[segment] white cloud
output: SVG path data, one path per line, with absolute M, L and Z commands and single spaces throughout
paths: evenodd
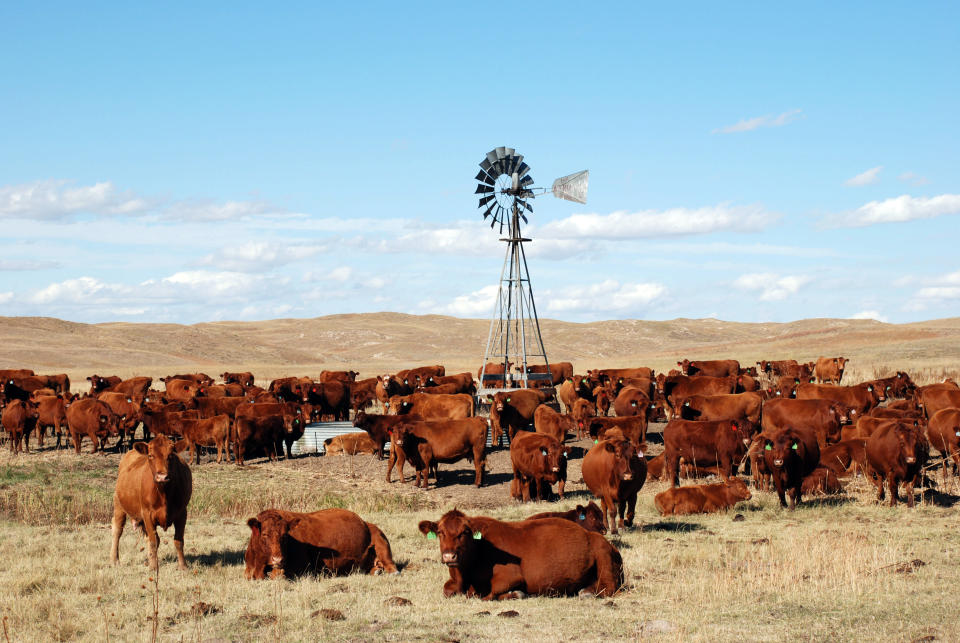
M 908 183 L 915 186 L 922 186 L 930 183 L 929 179 L 923 176 L 917 174 L 911 171 L 907 171 L 900 174 L 898 177 L 900 181 Z
M 465 295 L 457 296 L 451 303 L 441 307 L 438 312 L 444 313 L 456 316 L 473 317 L 480 315 L 489 315 L 493 312 L 494 306 L 499 289 L 498 285 L 489 285 Z
M 11 290 L 7 292 L 0 292 L 0 304 L 4 304 L 9 302 L 14 298 L 14 294 Z
M 637 311 L 665 295 L 667 290 L 663 284 L 655 283 L 621 283 L 612 279 L 598 283 L 584 286 L 574 286 L 563 289 L 562 293 L 551 291 L 546 292 L 547 310 L 559 312 L 592 312 L 596 311 L 611 312 Z
M 25 184 L 0 187 L 0 218 L 22 218 L 40 220 L 56 220 L 82 213 L 107 215 L 142 214 L 152 205 L 150 201 L 127 192 L 119 192 L 110 181 L 97 183 L 90 186 L 70 187 L 68 182 L 63 180 L 45 180 Z
M 61 266 L 60 262 L 54 261 L 45 261 L 9 259 L 0 259 L 0 271 L 29 271 L 51 269 L 59 268 Z
M 864 310 L 849 317 L 849 319 L 856 320 L 874 320 L 886 323 L 889 319 L 887 317 L 882 315 L 878 310 Z
M 844 256 L 849 256 L 834 249 L 824 248 L 808 248 L 770 244 L 741 244 L 726 242 L 700 243 L 690 242 L 677 242 L 675 243 L 660 243 L 652 248 L 659 250 L 685 254 L 694 253 L 699 254 L 781 256 L 813 258 Z
M 212 265 L 228 271 L 251 272 L 261 272 L 269 269 L 310 258 L 327 250 L 327 246 L 320 244 L 309 245 L 274 242 L 248 242 L 224 247 L 213 253 L 202 258 L 199 263 L 203 265 Z
M 732 285 L 739 289 L 747 291 L 756 291 L 760 293 L 759 297 L 761 301 L 780 301 L 796 293 L 805 285 L 811 281 L 810 277 L 799 275 L 780 276 L 772 273 L 751 273 L 742 275 L 735 280 Z
M 802 109 L 794 109 L 782 113 L 776 116 L 770 115 L 766 115 L 742 120 L 734 124 L 713 130 L 712 134 L 726 134 L 750 131 L 761 128 L 779 127 L 787 124 L 802 117 Z
M 725 204 L 695 209 L 675 208 L 661 211 L 649 210 L 634 212 L 618 211 L 607 215 L 595 214 L 577 214 L 545 224 L 539 233 L 542 237 L 557 239 L 599 239 L 616 240 L 695 235 L 704 234 L 723 230 L 744 231 L 760 231 L 779 219 L 779 215 L 768 212 L 758 206 L 732 206 Z
M 844 185 L 854 187 L 869 185 L 877 182 L 879 173 L 883 168 L 883 166 L 876 166 L 848 179 L 844 183 Z
M 128 286 L 106 283 L 98 279 L 84 276 L 49 285 L 30 296 L 29 300 L 33 303 L 40 304 L 63 303 L 81 303 L 94 304 L 120 301 L 124 296 L 133 295 L 133 289 Z
M 183 221 L 231 221 L 249 218 L 255 216 L 277 216 L 283 214 L 282 210 L 264 202 L 252 201 L 248 202 L 238 201 L 229 201 L 222 203 L 217 203 L 210 201 L 179 201 L 171 203 L 160 212 L 162 219 Z
M 901 222 L 938 217 L 943 215 L 960 214 L 960 194 L 943 194 L 932 197 L 914 197 L 905 195 L 880 201 L 872 201 L 851 212 L 828 218 L 826 222 L 846 227 L 860 227 L 882 223 Z
M 347 282 L 353 275 L 353 270 L 348 266 L 342 266 L 332 270 L 327 273 L 327 279 L 340 282 Z

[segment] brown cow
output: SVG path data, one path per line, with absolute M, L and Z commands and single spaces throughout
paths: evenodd
M 871 384 L 866 383 L 850 386 L 826 385 L 807 383 L 801 383 L 796 388 L 796 399 L 825 399 L 835 401 L 847 407 L 850 421 L 856 421 L 859 417 L 886 399 L 881 391 L 876 390 Z
M 679 406 L 681 401 L 693 395 L 711 395 L 734 394 L 737 384 L 737 376 L 723 377 L 698 376 L 690 377 L 683 375 L 665 376 L 659 383 L 663 397 L 669 406 L 670 418 L 679 417 Z
M 759 371 L 771 376 L 781 376 L 788 370 L 799 366 L 798 361 L 791 359 L 786 360 L 765 360 L 756 362 Z
M 845 426 L 841 432 L 841 440 L 858 439 L 867 439 L 881 428 L 890 424 L 906 426 L 911 426 L 921 430 L 920 419 L 914 418 L 893 418 L 864 416 L 859 419 L 855 425 Z
M 611 396 L 608 390 L 605 387 L 599 386 L 594 388 L 592 394 L 595 399 L 595 403 L 598 415 L 605 416 L 609 415 L 609 410 L 612 404 Z
M 246 453 L 261 448 L 265 450 L 271 462 L 275 461 L 282 450 L 282 439 L 286 429 L 286 425 L 283 417 L 279 415 L 271 415 L 263 417 L 240 416 L 235 419 L 235 429 L 236 440 L 235 445 L 236 461 L 238 465 L 243 465 Z
M 414 388 L 423 384 L 430 376 L 441 377 L 446 375 L 444 366 L 440 365 L 434 365 L 432 366 L 422 366 L 400 371 L 395 377 L 404 383 Z
M 835 444 L 828 445 L 820 450 L 820 466 L 826 467 L 834 471 L 838 476 L 847 474 L 852 469 L 856 470 L 858 468 L 862 471 L 866 471 L 866 463 L 865 440 L 861 439 L 840 440 Z
M 697 513 L 708 513 L 722 511 L 730 508 L 738 502 L 751 499 L 751 494 L 744 482 L 738 478 L 732 478 L 728 481 L 723 483 L 672 488 L 657 494 L 654 500 L 655 506 L 662 515 L 685 515 Z
M 320 372 L 318 381 L 322 383 L 332 381 L 336 381 L 348 383 L 356 382 L 356 379 L 359 373 L 351 370 L 347 371 L 331 371 L 325 370 Z
M 217 464 L 221 463 L 225 452 L 228 462 L 230 458 L 230 450 L 229 441 L 231 434 L 231 426 L 233 422 L 230 416 L 223 414 L 206 419 L 180 419 L 176 424 L 178 433 L 183 436 L 191 451 L 191 457 L 196 464 L 200 463 L 199 446 L 217 447 Z
M 526 518 L 526 520 L 533 520 L 547 518 L 560 518 L 574 522 L 588 531 L 602 534 L 606 534 L 605 518 L 601 509 L 595 502 L 591 501 L 586 505 L 578 505 L 573 509 L 563 512 L 558 511 L 537 513 Z
M 545 404 L 541 404 L 535 409 L 534 416 L 534 422 L 535 432 L 552 436 L 552 437 L 562 444 L 566 440 L 567 433 L 577 433 L 577 427 L 576 422 L 572 415 L 567 415 L 558 413 L 552 408 Z
M 955 476 L 960 468 L 960 409 L 951 408 L 938 410 L 930 419 L 927 425 L 926 432 L 929 442 L 944 457 L 943 470 L 943 480 L 946 481 L 947 459 L 951 457 Z
M 836 442 L 841 439 L 842 424 L 847 421 L 847 409 L 838 403 L 829 400 L 813 399 L 796 400 L 792 399 L 773 399 L 766 402 L 763 407 L 762 429 L 770 434 L 778 429 L 790 426 L 805 428 L 814 431 L 821 449 L 829 443 Z
M 39 443 L 42 447 L 46 428 L 50 427 L 57 440 L 56 447 L 60 448 L 64 429 L 67 425 L 66 412 L 68 401 L 61 395 L 54 396 L 43 396 L 36 399 L 38 412 L 37 428 Z
M 575 375 L 567 379 L 557 388 L 556 393 L 557 398 L 562 404 L 565 411 L 569 413 L 577 399 L 584 399 L 594 403 L 595 397 L 589 379 L 584 376 Z
M 111 562 L 119 564 L 119 542 L 128 516 L 143 530 L 149 544 L 148 563 L 151 569 L 158 570 L 157 552 L 159 544 L 158 527 L 166 530 L 170 525 L 174 525 L 174 544 L 180 569 L 186 569 L 183 546 L 187 509 L 192 493 L 192 475 L 189 467 L 177 455 L 187 447 L 183 440 L 175 444 L 161 434 L 148 443 L 138 442 L 121 460 L 115 489 L 112 528 Z
M 378 446 L 370 437 L 367 433 L 363 432 L 352 433 L 344 434 L 324 440 L 325 455 L 329 456 L 336 455 L 344 455 L 373 454 L 377 453 Z
M 445 376 L 428 376 L 422 385 L 425 388 L 446 385 L 455 385 L 457 389 L 455 393 L 475 394 L 476 390 L 476 385 L 472 373 L 467 372 Z
M 487 396 L 490 403 L 490 419 L 492 430 L 492 444 L 496 445 L 500 443 L 501 436 L 506 433 L 511 441 L 517 430 L 527 430 L 534 421 L 534 415 L 537 407 L 547 401 L 548 395 L 540 390 L 527 389 L 495 393 Z
M 0 380 L 5 381 L 14 378 L 30 377 L 35 375 L 34 371 L 30 369 L 0 369 Z
M 558 483 L 558 496 L 563 500 L 567 469 L 567 450 L 560 441 L 548 434 L 521 431 L 517 433 L 510 446 L 510 452 L 513 469 L 513 479 L 509 495 L 524 502 L 530 501 L 531 495 L 535 495 L 537 500 L 550 500 L 550 486 Z
M 843 489 L 834 470 L 828 467 L 822 466 L 818 466 L 811 473 L 804 477 L 802 484 L 801 491 L 802 495 L 831 495 L 841 493 Z
M 301 386 L 302 402 L 320 408 L 321 415 L 332 415 L 335 421 L 349 421 L 350 397 L 350 385 L 340 380 L 331 380 L 326 382 L 316 382 L 302 381 Z
M 726 481 L 736 474 L 740 463 L 744 458 L 755 430 L 755 425 L 745 420 L 695 421 L 681 420 L 671 420 L 663 430 L 665 474 L 673 486 L 679 486 L 679 464 L 681 457 L 690 465 L 698 469 L 714 466 L 718 467 L 721 477 Z
M 80 453 L 83 435 L 89 437 L 93 444 L 92 454 L 104 448 L 107 436 L 118 435 L 120 430 L 119 424 L 120 419 L 105 402 L 92 398 L 86 398 L 72 402 L 66 411 L 68 424 L 76 454 Z
M 215 398 L 199 397 L 194 399 L 194 403 L 198 412 L 200 417 L 206 419 L 217 415 L 224 414 L 234 417 L 238 407 L 244 404 L 250 404 L 249 400 L 243 397 L 229 397 Z
M 188 374 L 182 374 L 170 375 L 160 379 L 161 382 L 167 382 L 173 380 L 185 380 L 194 382 L 200 386 L 209 386 L 214 384 L 215 380 L 205 373 L 192 373 Z
M 827 382 L 839 385 L 842 379 L 845 367 L 848 359 L 843 357 L 830 358 L 818 357 L 816 363 L 814 370 L 814 375 L 819 385 Z
M 573 404 L 572 415 L 577 427 L 577 438 L 580 439 L 587 433 L 587 422 L 597 414 L 595 406 L 587 400 L 583 399 L 579 399 Z
M 393 396 L 389 402 L 389 413 L 395 415 L 405 415 L 416 414 L 428 419 L 460 419 L 473 417 L 473 398 L 469 395 L 464 394 L 450 395 L 433 395 L 418 393 L 405 396 Z
M 625 386 L 619 392 L 613 402 L 614 413 L 618 417 L 628 417 L 642 415 L 649 418 L 654 407 L 650 397 L 640 389 L 632 386 Z
M 745 393 L 714 395 L 693 395 L 684 399 L 680 408 L 682 419 L 699 420 L 745 419 L 754 424 L 761 424 L 761 409 L 763 405 L 763 399 L 760 394 L 752 392 Z
M 587 424 L 587 432 L 589 436 L 599 440 L 606 431 L 615 428 L 621 431 L 623 436 L 631 442 L 638 449 L 645 442 L 648 425 L 646 417 L 642 415 L 637 416 L 620 418 L 597 417 L 590 419 Z
M 601 499 L 601 506 L 608 522 L 608 527 L 615 535 L 618 531 L 617 516 L 619 516 L 619 527 L 631 527 L 633 523 L 637 493 L 646 481 L 646 463 L 642 455 L 629 440 L 600 440 L 584 457 L 582 464 L 582 473 L 583 481 L 594 495 Z
M 192 380 L 180 379 L 165 379 L 166 393 L 166 398 L 173 400 L 189 400 L 197 396 L 198 391 L 204 386 Z
M 452 383 L 447 384 L 441 384 L 433 386 L 421 387 L 417 387 L 415 390 L 416 393 L 431 394 L 442 394 L 451 395 L 461 393 L 462 389 L 459 385 Z
M 367 433 L 376 445 L 378 458 L 382 460 L 386 442 L 391 440 L 391 434 L 395 427 L 402 423 L 424 420 L 421 415 L 387 415 L 369 414 L 361 410 L 355 415 L 353 426 L 361 429 Z M 396 453 L 391 453 L 391 462 L 395 459 Z
M 96 375 L 93 375 L 86 378 L 91 384 L 89 395 L 95 395 L 109 388 L 110 387 L 121 383 L 122 379 L 117 376 L 110 376 L 104 377 Z
M 638 367 L 634 368 L 621 368 L 588 370 L 586 375 L 601 384 L 604 383 L 612 383 L 621 378 L 643 378 L 652 379 L 656 376 L 654 370 L 648 367 Z
M 109 390 L 99 394 L 97 398 L 107 404 L 119 419 L 119 428 L 122 442 L 124 436 L 129 436 L 129 444 L 132 446 L 136 430 L 142 419 L 142 415 L 139 404 L 127 393 L 115 392 Z
M 508 377 L 512 381 L 512 375 L 509 371 L 513 366 L 513 362 L 507 362 L 506 366 L 502 363 L 487 363 L 479 368 L 477 374 L 480 388 L 504 388 Z
M 937 385 L 921 387 L 919 391 L 919 398 L 921 402 L 927 418 L 931 418 L 934 414 L 943 409 L 948 408 L 960 408 L 960 391 L 953 384 L 940 384 Z
M 691 376 L 697 375 L 715 377 L 737 377 L 740 373 L 740 366 L 737 360 L 692 360 L 685 359 L 677 363 L 684 375 Z
M 485 517 L 468 517 L 456 509 L 446 513 L 438 522 L 422 521 L 418 526 L 423 535 L 439 541 L 442 562 L 448 567 L 450 575 L 443 588 L 445 597 L 461 594 L 486 600 L 516 598 L 528 595 L 564 595 L 613 596 L 623 584 L 622 560 L 618 551 L 602 535 L 588 531 L 566 520 L 554 518 L 507 522 Z
M 29 440 L 30 434 L 36 427 L 38 416 L 38 408 L 36 402 L 30 401 L 14 400 L 4 407 L 2 413 L 2 425 L 9 435 L 11 453 L 15 455 L 20 453 L 22 444 L 24 452 L 29 453 Z
M 146 396 L 152 384 L 152 378 L 148 377 L 134 377 L 120 382 L 109 387 L 107 391 L 124 394 L 132 398 L 141 399 Z
M 550 374 L 550 379 L 529 379 L 529 385 L 532 388 L 540 388 L 554 386 L 562 383 L 567 379 L 573 376 L 573 365 L 569 362 L 559 362 L 548 365 L 527 365 L 527 374 Z M 522 367 L 519 366 L 514 369 L 518 374 L 517 379 L 522 379 Z
M 820 458 L 820 453 L 816 436 L 812 430 L 791 427 L 761 434 L 764 443 L 763 456 L 766 468 L 772 473 L 774 483 L 782 508 L 787 506 L 785 494 L 789 489 L 790 495 L 790 509 L 792 510 L 801 499 L 803 479 L 817 468 Z
M 389 542 L 377 525 L 363 521 L 355 512 L 342 509 L 327 509 L 309 513 L 300 513 L 269 509 L 248 520 L 251 534 L 245 556 L 245 578 L 249 580 L 279 577 L 295 578 L 306 573 L 345 575 L 357 570 L 373 575 L 385 572 L 392 574 L 399 573 L 393 559 Z
M 433 421 L 410 421 L 396 425 L 393 435 L 393 444 L 397 447 L 390 450 L 396 453 L 402 476 L 403 458 L 410 459 L 416 468 L 415 486 L 427 487 L 429 474 L 433 469 L 435 482 L 438 482 L 437 463 L 455 463 L 462 459 L 472 461 L 476 470 L 475 486 L 479 487 L 483 484 L 484 475 L 487 423 L 482 417 Z M 394 458 L 391 458 L 387 473 L 387 481 L 391 482 L 391 474 Z
M 225 384 L 237 383 L 245 387 L 254 386 L 254 375 L 250 372 L 224 372 L 221 376 L 221 378 Z
M 884 501 L 884 481 L 886 480 L 890 494 L 890 507 L 895 506 L 898 500 L 898 488 L 900 483 L 905 484 L 908 507 L 914 507 L 914 486 L 923 475 L 923 467 L 927 458 L 927 446 L 919 431 L 913 427 L 895 424 L 889 424 L 878 429 L 866 442 L 866 455 L 871 468 L 870 474 L 878 491 L 878 501 Z

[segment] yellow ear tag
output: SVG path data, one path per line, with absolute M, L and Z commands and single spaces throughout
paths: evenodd
M 432 531 L 431 531 L 426 535 L 427 539 L 436 539 L 437 537 L 436 533 Z
M 479 540 L 483 537 L 482 536 L 481 532 L 474 532 L 473 535 L 473 539 L 475 540 Z

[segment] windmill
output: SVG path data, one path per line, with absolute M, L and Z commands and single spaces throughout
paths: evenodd
M 532 241 L 521 236 L 521 222 L 528 223 L 527 215 L 534 212 L 529 201 L 548 190 L 534 185 L 529 166 L 513 148 L 498 147 L 488 153 L 480 164 L 481 171 L 475 177 L 478 182 L 475 192 L 485 223 L 489 218 L 491 230 L 499 226 L 502 241 L 508 243 L 497 296 L 480 375 L 479 397 L 498 389 L 528 388 L 532 381 L 552 379 L 539 325 L 523 243 Z M 555 180 L 549 191 L 556 197 L 585 205 L 590 171 L 584 170 Z M 528 373 L 532 361 L 542 359 L 545 373 Z M 514 378 L 510 365 L 518 367 L 519 374 Z

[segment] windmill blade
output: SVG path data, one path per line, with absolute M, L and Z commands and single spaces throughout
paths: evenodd
M 481 194 L 494 192 L 494 187 L 483 184 L 478 184 L 476 189 L 475 194 Z
M 525 187 L 533 183 L 534 179 L 529 175 L 525 175 L 520 181 L 520 185 L 521 187 Z
M 521 178 L 525 176 L 530 170 L 530 166 L 525 163 L 520 162 L 515 170 L 517 174 L 519 174 Z M 518 157 L 521 158 L 523 157 Z
M 566 200 L 582 204 L 587 204 L 587 195 L 589 176 L 589 170 L 585 170 L 556 179 L 553 184 L 552 189 L 554 196 Z
M 503 159 L 507 155 L 505 146 L 499 146 L 493 151 L 497 159 Z
M 483 218 L 485 219 L 492 214 L 495 207 L 496 207 L 496 203 L 489 205 L 486 210 L 483 214 Z
M 495 179 L 486 174 L 486 173 L 482 171 L 477 173 L 476 180 L 481 181 L 489 185 L 493 185 L 495 183 Z
M 532 213 L 533 212 L 533 208 L 532 207 L 527 201 L 521 200 L 520 202 L 526 210 Z
M 529 222 L 524 214 L 520 214 L 519 216 L 523 221 L 526 224 Z
M 478 207 L 482 207 L 488 203 L 496 198 L 495 195 L 491 194 L 487 196 L 485 196 L 480 198 L 479 201 Z
M 486 158 L 492 166 L 499 158 L 496 149 L 495 149 L 487 153 Z
M 494 179 L 498 176 L 493 172 L 495 172 L 492 168 L 492 162 L 486 158 L 478 165 Z
M 514 156 L 515 154 L 515 149 L 510 147 L 505 147 L 505 152 L 507 156 Z

